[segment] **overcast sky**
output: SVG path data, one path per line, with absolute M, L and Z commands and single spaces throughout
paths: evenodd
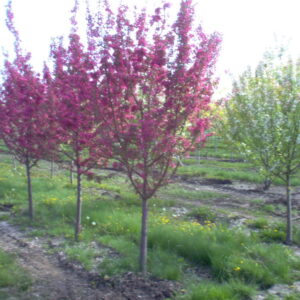
M 300 56 L 300 20 L 299 16 L 300 6 L 300 0 L 194 0 L 196 7 L 196 18 L 200 20 L 206 32 L 219 31 L 223 36 L 223 40 L 221 52 L 217 67 L 217 72 L 221 79 L 221 90 L 230 86 L 230 82 L 228 72 L 236 76 L 240 73 L 249 65 L 255 66 L 258 62 L 267 48 L 273 46 L 277 43 L 287 45 L 294 56 Z M 69 34 L 69 12 L 73 4 L 73 0 L 13 0 L 13 8 L 15 15 L 15 22 L 23 42 L 23 47 L 32 53 L 33 63 L 39 69 L 43 62 L 47 59 L 51 37 Z M 0 0 L 0 46 L 9 52 L 13 41 L 5 26 L 5 5 L 8 0 Z M 136 4 L 143 5 L 147 2 L 152 5 L 159 4 L 159 0 L 122 0 L 124 4 L 132 5 Z M 174 10 L 178 9 L 179 0 L 170 0 Z M 109 0 L 117 6 L 120 0 Z M 84 4 L 85 0 L 78 0 Z M 97 2 L 97 0 L 90 0 L 90 2 Z

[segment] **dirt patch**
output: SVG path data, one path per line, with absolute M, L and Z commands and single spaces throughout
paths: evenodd
M 197 199 L 193 200 L 187 199 L 175 199 L 180 203 L 185 203 L 196 206 L 208 205 L 216 209 L 220 208 L 223 209 L 227 209 L 230 211 L 237 210 L 245 213 L 251 217 L 251 211 L 264 209 L 264 206 L 274 205 L 274 209 L 267 212 L 269 215 L 275 217 L 285 218 L 285 203 L 286 205 L 285 195 L 286 191 L 284 186 L 271 186 L 269 190 L 265 191 L 257 184 L 238 181 L 222 182 L 218 180 L 213 180 L 196 177 L 187 177 L 183 176 L 175 178 L 173 183 L 181 186 L 188 190 L 199 191 L 208 191 L 225 194 L 223 195 L 225 196 L 207 199 Z M 292 191 L 292 199 L 294 216 L 297 220 L 300 215 L 300 188 L 294 187 Z
M 228 179 L 223 179 L 207 178 L 209 179 L 205 179 L 203 182 L 203 184 L 223 184 L 221 185 L 227 184 L 225 185 L 229 184 L 232 184 L 232 181 Z
M 10 253 L 15 253 L 18 258 L 18 262 L 22 267 L 28 271 L 32 278 L 33 282 L 32 286 L 26 291 L 20 294 L 12 290 L 9 293 L 9 299 L 36 300 L 117 300 L 126 299 L 130 300 L 141 299 L 164 299 L 172 296 L 179 287 L 175 282 L 164 280 L 159 280 L 152 277 L 144 278 L 138 274 L 128 273 L 107 279 L 104 278 L 95 273 L 90 273 L 81 268 L 73 268 L 71 263 L 67 264 L 60 259 L 58 255 L 49 255 L 43 246 L 48 242 L 35 238 L 29 238 L 15 227 L 4 221 L 0 223 L 0 248 Z

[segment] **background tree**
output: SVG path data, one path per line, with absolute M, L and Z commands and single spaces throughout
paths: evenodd
M 47 106 L 47 100 L 45 96 L 45 84 L 33 70 L 30 64 L 30 53 L 23 54 L 20 43 L 19 35 L 14 26 L 11 2 L 9 2 L 7 12 L 7 26 L 15 38 L 15 58 L 12 63 L 6 58 L 4 69 L 2 73 L 3 77 L 3 86 L 1 91 L 0 106 L 0 115 L 1 137 L 12 155 L 19 161 L 25 165 L 27 178 L 28 192 L 29 215 L 32 220 L 34 214 L 33 209 L 31 178 L 31 170 L 34 165 L 49 152 L 55 143 L 48 133 L 49 125 Z
M 167 14 L 169 5 L 165 4 L 162 8 L 157 8 L 153 16 L 148 16 L 144 11 L 135 13 L 135 18 L 128 16 L 128 7 L 120 6 L 117 14 L 112 13 L 107 3 L 101 12 L 106 11 L 109 17 L 105 19 L 100 13 L 94 20 L 89 14 L 90 49 L 98 59 L 98 67 L 104 73 L 99 86 L 101 98 L 101 103 L 105 108 L 106 113 L 107 141 L 113 132 L 112 146 L 113 157 L 125 171 L 136 193 L 140 196 L 142 203 L 142 218 L 140 248 L 140 268 L 144 275 L 147 271 L 146 265 L 147 255 L 147 225 L 148 201 L 160 187 L 168 184 L 177 167 L 178 161 L 177 157 L 181 157 L 192 149 L 195 143 L 203 142 L 206 136 L 205 132 L 209 125 L 208 119 L 201 117 L 201 113 L 209 109 L 209 104 L 213 89 L 212 72 L 218 50 L 220 39 L 216 34 L 209 36 L 204 33 L 201 27 L 193 30 L 193 8 L 191 0 L 182 0 L 176 23 L 168 24 Z M 92 24 L 97 22 L 97 27 Z
M 284 61 L 282 57 L 282 53 L 277 54 L 267 53 L 264 58 L 257 67 L 254 73 L 249 69 L 234 83 L 233 91 L 226 104 L 226 112 L 221 123 L 221 133 L 228 141 L 232 143 L 232 148 L 244 154 L 246 158 L 261 168 L 264 174 L 271 178 L 276 177 L 282 179 L 285 184 L 286 188 L 287 222 L 286 243 L 291 245 L 292 239 L 292 212 L 291 189 L 291 175 L 298 169 L 300 161 L 300 149 L 299 145 L 300 125 L 300 103 L 299 99 L 300 85 L 300 60 L 295 64 L 292 60 Z
M 62 39 L 52 45 L 51 54 L 53 61 L 53 75 L 49 82 L 50 90 L 49 97 L 55 104 L 55 117 L 57 125 L 57 141 L 59 145 L 59 152 L 69 159 L 71 164 L 74 163 L 75 171 L 77 175 L 77 203 L 75 229 L 75 239 L 78 240 L 79 235 L 81 228 L 81 209 L 82 205 L 81 184 L 82 174 L 93 168 L 96 164 L 101 165 L 103 161 L 99 155 L 101 146 L 95 142 L 101 123 L 99 116 L 100 109 L 94 100 L 98 98 L 97 89 L 97 83 L 99 78 L 100 72 L 95 71 L 95 63 L 90 54 L 86 51 L 80 41 L 80 37 L 76 32 L 76 22 L 75 18 L 78 5 L 76 0 L 72 18 L 72 31 L 69 37 L 69 44 L 67 48 L 64 47 Z M 46 77 L 49 78 L 52 76 L 48 73 Z M 96 114 L 99 118 L 96 120 Z

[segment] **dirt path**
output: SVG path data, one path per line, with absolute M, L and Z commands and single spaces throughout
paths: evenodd
M 211 205 L 217 208 L 223 207 L 248 209 L 254 206 L 265 204 L 280 204 L 285 205 L 285 187 L 281 186 L 271 186 L 270 190 L 264 191 L 260 189 L 256 183 L 247 183 L 236 181 L 229 181 L 223 184 L 222 180 L 212 179 L 189 178 L 185 178 L 177 181 L 179 185 L 189 190 L 208 191 L 220 193 L 228 195 L 223 197 L 212 199 L 205 201 L 190 201 L 196 206 L 207 202 Z M 292 201 L 295 212 L 300 211 L 300 188 L 297 187 L 292 189 Z M 256 204 L 253 200 L 257 200 L 260 199 L 260 203 Z
M 89 283 L 70 270 L 65 269 L 61 267 L 57 258 L 53 255 L 48 255 L 39 243 L 35 239 L 31 240 L 26 239 L 23 234 L 14 227 L 5 222 L 0 222 L 0 247 L 4 250 L 10 253 L 16 253 L 18 258 L 18 263 L 31 274 L 33 280 L 33 284 L 31 288 L 21 296 L 23 300 L 36 300 L 40 299 L 59 300 L 64 300 L 68 299 L 73 300 L 79 300 L 84 299 L 88 300 L 105 299 L 123 299 L 112 291 L 93 289 L 89 284 Z
M 119 276 L 113 277 L 108 280 L 103 278 L 95 273 L 90 273 L 82 269 L 73 268 L 72 262 L 60 261 L 61 255 L 48 254 L 44 247 L 47 242 L 46 239 L 29 238 L 16 227 L 4 221 L 0 223 L 0 248 L 10 253 L 15 253 L 19 264 L 32 276 L 33 283 L 29 290 L 21 294 L 12 290 L 7 300 L 94 300 L 136 300 L 141 299 L 145 300 L 170 298 L 176 290 L 180 287 L 178 283 L 149 277 L 144 279 L 140 274 L 128 273 Z

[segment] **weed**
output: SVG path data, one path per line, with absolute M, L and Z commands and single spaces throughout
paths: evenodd
M 269 213 L 273 213 L 276 212 L 277 209 L 275 205 L 271 204 L 266 204 L 262 206 L 262 209 L 267 212 Z
M 206 222 L 204 221 L 209 221 L 213 222 L 216 221 L 217 217 L 217 215 L 215 211 L 214 211 L 209 207 L 205 206 L 202 206 L 200 207 L 195 208 L 187 215 L 195 218 L 202 223 Z
M 67 246 L 64 250 L 65 252 L 69 257 L 71 259 L 75 261 L 79 262 L 88 270 L 89 270 L 93 267 L 92 262 L 93 264 L 93 260 L 97 254 L 97 251 L 87 244 L 81 243 L 81 244 L 70 246 L 72 245 Z
M 250 220 L 248 220 L 247 223 L 250 228 L 262 229 L 267 228 L 268 228 L 269 224 L 268 220 L 265 218 L 261 217 L 256 219 Z
M 254 198 L 250 200 L 250 202 L 256 205 L 257 205 L 261 206 L 264 202 L 264 200 L 260 198 Z

